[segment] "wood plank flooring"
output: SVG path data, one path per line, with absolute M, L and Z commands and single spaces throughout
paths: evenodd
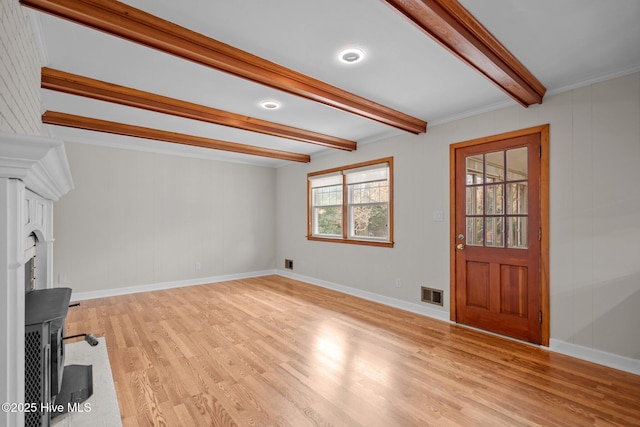
M 278 276 L 265 277 L 83 301 L 79 307 L 69 309 L 66 335 L 84 332 L 105 336 L 124 426 L 382 426 L 627 426 L 640 425 L 640 377 L 441 321 L 435 320 Z

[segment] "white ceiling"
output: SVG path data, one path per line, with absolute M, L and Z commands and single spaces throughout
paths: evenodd
M 233 1 L 213 0 L 125 0 L 127 4 L 253 54 L 433 124 L 516 103 L 492 83 L 438 45 L 405 18 L 381 0 L 253 0 Z M 40 47 L 47 67 L 262 119 L 356 141 L 361 144 L 400 134 L 401 130 L 239 78 L 39 12 L 30 12 L 38 23 Z M 640 70 L 640 2 L 636 0 L 536 0 L 461 0 L 463 5 L 546 86 L 548 94 Z M 175 117 L 42 89 L 43 109 L 171 131 L 313 155 L 327 151 L 321 146 Z M 274 167 L 288 163 L 279 160 L 49 125 L 51 136 L 65 140 L 188 155 Z M 367 52 L 363 63 L 348 66 L 339 62 L 336 55 L 344 47 L 359 46 Z M 284 106 L 277 111 L 265 111 L 257 105 L 262 99 L 278 99 Z

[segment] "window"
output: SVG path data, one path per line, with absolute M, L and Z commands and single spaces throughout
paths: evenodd
M 308 174 L 308 239 L 389 247 L 393 246 L 393 190 L 392 186 L 393 168 L 393 158 L 387 158 Z
M 506 150 L 474 155 L 466 157 L 466 245 L 471 246 L 478 246 L 520 249 L 528 249 L 528 147 L 520 147 Z

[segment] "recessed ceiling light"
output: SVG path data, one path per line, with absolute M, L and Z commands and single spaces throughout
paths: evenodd
M 281 107 L 281 103 L 277 101 L 273 100 L 264 100 L 260 102 L 260 106 L 265 109 L 269 110 L 273 110 L 277 109 Z
M 355 48 L 350 48 L 344 50 L 339 53 L 338 57 L 340 61 L 349 64 L 353 64 L 359 62 L 364 58 L 365 54 L 361 49 Z

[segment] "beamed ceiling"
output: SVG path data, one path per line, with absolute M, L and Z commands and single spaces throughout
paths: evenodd
M 355 151 L 358 145 L 406 133 L 417 134 L 428 132 L 428 126 L 508 105 L 518 105 L 524 109 L 543 103 L 546 95 L 640 70 L 640 3 L 636 0 L 541 0 L 533 2 L 518 0 L 455 1 L 451 0 L 247 0 L 243 1 L 201 0 L 126 0 L 19 0 L 22 5 L 29 8 L 43 62 L 42 79 L 43 120 L 52 136 L 67 141 L 154 151 L 275 167 L 292 162 L 310 162 L 314 156 L 333 150 Z M 362 62 L 346 64 L 338 60 L 338 53 L 345 48 L 359 48 L 365 52 Z M 266 111 L 259 105 L 262 100 L 279 101 L 281 108 Z

